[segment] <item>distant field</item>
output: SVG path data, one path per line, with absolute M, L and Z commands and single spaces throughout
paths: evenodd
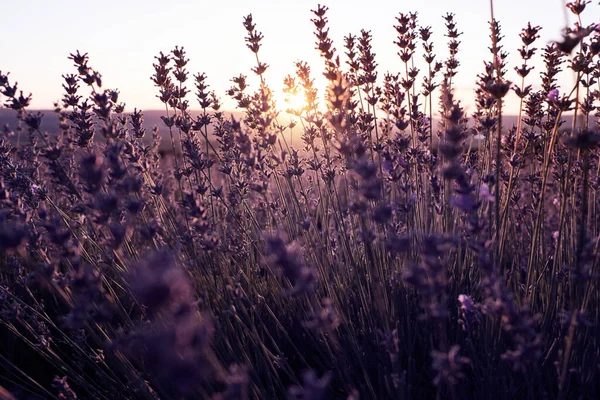
M 151 132 L 154 126 L 158 126 L 162 134 L 162 140 L 160 150 L 164 152 L 171 152 L 171 146 L 170 139 L 168 135 L 168 131 L 161 119 L 161 116 L 165 115 L 163 110 L 149 110 L 144 112 L 144 126 L 147 131 L 147 135 L 144 140 L 151 141 Z M 45 115 L 42 121 L 41 130 L 52 134 L 57 132 L 58 126 L 58 119 L 55 113 L 51 110 L 38 110 Z M 0 128 L 7 125 L 12 130 L 16 129 L 18 122 L 15 112 L 7 109 L 0 109 Z M 517 124 L 517 115 L 508 115 L 503 117 L 503 124 L 504 130 Z M 572 123 L 572 116 L 568 115 L 563 117 L 565 124 L 563 125 L 564 129 L 568 129 Z M 243 119 L 244 113 L 237 111 L 227 111 L 226 114 L 231 115 L 238 119 Z M 279 123 L 289 120 L 287 114 L 281 114 Z M 192 117 L 199 115 L 201 111 L 191 111 Z M 13 136 L 11 140 L 13 144 L 17 144 L 17 137 Z M 440 120 L 434 118 L 434 128 Z M 209 131 L 209 135 L 212 135 L 212 125 L 208 127 Z M 294 139 L 294 145 L 297 147 L 301 144 Z M 595 120 L 590 116 L 590 124 Z M 296 128 L 294 132 L 300 132 L 300 128 Z
M 165 115 L 163 111 L 157 110 L 152 110 L 148 111 L 144 111 L 144 126 L 147 132 L 145 139 L 148 143 L 151 139 L 151 133 L 154 126 L 158 126 L 161 130 L 162 135 L 161 150 L 166 151 L 170 151 L 171 147 L 170 141 L 168 133 L 160 117 Z M 40 129 L 51 134 L 56 134 L 59 125 L 57 115 L 51 110 L 38 110 L 44 115 Z M 0 109 L 0 128 L 7 125 L 12 130 L 16 129 L 18 122 L 15 111 L 7 109 Z M 239 112 L 227 112 L 227 114 L 232 114 L 237 118 L 242 118 L 243 114 Z M 191 111 L 192 116 L 195 117 L 201 113 L 198 111 Z M 17 144 L 17 137 L 13 136 L 11 140 L 13 144 Z M 210 136 L 212 134 L 212 125 L 208 127 Z M 31 111 L 34 113 L 37 111 Z

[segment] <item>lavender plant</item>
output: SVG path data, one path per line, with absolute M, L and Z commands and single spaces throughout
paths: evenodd
M 592 2 L 578 0 L 565 5 L 578 21 L 564 30 L 562 40 L 538 50 L 540 27 L 529 24 L 521 31 L 520 64 L 510 78 L 499 21 L 490 15 L 490 53 L 474 86 L 475 112 L 469 117 L 455 95 L 455 77 L 460 67 L 460 31 L 452 13 L 443 16 L 450 54 L 435 53 L 431 27 L 420 25 L 417 13 L 399 13 L 394 26 L 402 71 L 381 72 L 368 30 L 345 36 L 341 55 L 331 37 L 327 6 L 312 9 L 315 46 L 324 61 L 320 68 L 299 60 L 284 83 L 286 93 L 305 97 L 301 108 L 281 110 L 267 81 L 261 51 L 264 38 L 251 14 L 244 18 L 245 44 L 256 60 L 248 75 L 233 76 L 228 93 L 242 114 L 226 114 L 207 74 L 188 72 L 188 55 L 182 46 L 157 55 L 151 80 L 165 109 L 161 125 L 148 129 L 141 109 L 127 113 L 117 90 L 107 88 L 87 53 L 72 53 L 73 73 L 63 75 L 65 96 L 54 106 L 59 125 L 54 135 L 41 129 L 43 114 L 28 109 L 32 95 L 25 95 L 7 73 L 0 72 L 1 105 L 15 112 L 17 124 L 2 129 L 0 146 L 0 398 L 189 399 L 410 399 L 414 398 L 537 399 L 598 398 L 600 370 L 599 286 L 600 206 L 600 28 L 585 19 Z M 503 98 L 512 90 L 520 100 L 516 126 L 508 126 Z M 544 60 L 540 90 L 528 83 L 536 56 Z M 576 77 L 573 87 L 559 87 L 557 75 L 567 69 Z M 314 77 L 315 68 L 324 70 L 325 92 L 320 93 Z M 168 140 L 169 152 L 160 152 L 161 138 Z

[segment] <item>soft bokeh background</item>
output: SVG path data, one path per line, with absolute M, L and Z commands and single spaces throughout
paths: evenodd
M 251 75 L 250 69 L 254 64 L 253 54 L 245 48 L 242 18 L 250 12 L 265 37 L 260 55 L 262 61 L 270 65 L 266 78 L 279 98 L 284 76 L 294 71 L 294 61 L 307 60 L 318 73 L 323 65 L 315 51 L 311 10 L 317 7 L 316 1 L 246 0 L 212 1 L 186 0 L 156 1 L 108 0 L 101 2 L 31 0 L 27 1 L 1 0 L 2 18 L 0 29 L 0 70 L 11 72 L 11 78 L 19 82 L 22 90 L 33 92 L 32 108 L 50 108 L 62 95 L 62 74 L 75 72 L 67 55 L 77 49 L 90 54 L 90 66 L 101 72 L 106 87 L 118 88 L 128 108 L 161 109 L 161 104 L 156 97 L 156 91 L 150 79 L 154 57 L 161 51 L 168 52 L 176 45 L 184 46 L 190 59 L 189 72 L 206 72 L 211 86 L 222 99 L 225 108 L 232 109 L 233 103 L 224 95 L 231 78 L 241 73 Z M 401 62 L 396 54 L 394 23 L 399 12 L 418 11 L 420 24 L 432 26 L 439 60 L 447 58 L 447 51 L 443 15 L 447 12 L 455 12 L 459 30 L 464 33 L 459 54 L 461 65 L 456 81 L 457 95 L 470 110 L 475 76 L 482 71 L 484 58 L 488 60 L 490 5 L 486 0 L 428 0 L 413 2 L 332 0 L 322 3 L 328 6 L 332 38 L 338 50 L 343 52 L 343 37 L 349 33 L 358 34 L 361 29 L 371 30 L 374 37 L 373 45 L 382 71 L 401 71 Z M 510 70 L 508 77 L 516 82 L 518 77 L 512 68 L 520 61 L 516 49 L 520 46 L 519 32 L 529 22 L 543 26 L 539 46 L 560 38 L 566 17 L 563 0 L 504 0 L 495 2 L 495 13 L 502 26 L 504 49 L 510 52 Z M 513 93 L 508 100 L 509 112 L 516 113 L 516 97 Z M 569 84 L 574 78 L 566 72 L 562 77 L 562 84 Z M 587 16 L 599 14 L 598 5 L 592 4 Z M 539 51 L 533 63 L 542 67 Z M 531 73 L 531 83 L 538 83 L 540 78 Z

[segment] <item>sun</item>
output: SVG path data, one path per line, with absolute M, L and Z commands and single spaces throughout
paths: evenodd
M 319 93 L 312 101 L 308 99 L 305 90 L 302 88 L 297 88 L 293 91 L 283 90 L 278 97 L 279 101 L 277 103 L 280 110 L 285 112 L 285 113 L 299 117 L 304 116 L 308 113 L 317 112 L 326 112 L 325 103 L 322 97 L 322 93 Z
M 300 117 L 308 107 L 304 88 L 299 83 L 296 78 L 288 74 L 283 81 L 283 86 L 281 92 L 281 109 L 288 114 Z
M 299 116 L 304 112 L 307 106 L 305 96 L 303 90 L 299 90 L 295 93 L 284 93 L 283 108 L 286 113 Z
M 277 100 L 278 109 L 290 115 L 302 118 L 307 116 L 307 114 L 318 113 L 322 113 L 326 112 L 326 108 L 324 98 L 325 86 L 312 82 L 313 86 L 307 89 L 300 84 L 297 78 L 287 74 L 283 81 L 283 85 L 277 92 Z

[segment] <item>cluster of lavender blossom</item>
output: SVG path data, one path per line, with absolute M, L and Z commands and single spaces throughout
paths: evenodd
M 227 93 L 245 114 L 241 121 L 225 113 L 205 74 L 189 75 L 187 52 L 181 47 L 156 57 L 152 79 L 164 108 L 163 124 L 147 133 L 142 110 L 126 113 L 117 90 L 108 89 L 86 54 L 71 53 L 75 73 L 63 76 L 64 97 L 54 106 L 60 122 L 56 136 L 40 130 L 43 114 L 28 111 L 30 100 L 5 73 L 0 73 L 1 106 L 16 111 L 18 126 L 5 126 L 0 137 L 0 396 L 7 399 L 75 398 L 114 399 L 407 399 L 416 398 L 481 399 L 598 398 L 600 371 L 599 287 L 600 247 L 600 26 L 582 23 L 590 2 L 578 0 L 566 5 L 578 22 L 565 29 L 562 40 L 537 49 L 540 27 L 529 24 L 522 31 L 517 83 L 510 82 L 499 20 L 490 21 L 491 50 L 476 81 L 475 111 L 469 116 L 453 94 L 461 35 L 452 13 L 444 16 L 449 53 L 445 60 L 434 49 L 431 27 L 420 26 L 417 13 L 399 13 L 394 28 L 402 72 L 379 75 L 370 31 L 345 36 L 341 58 L 330 36 L 326 6 L 313 9 L 316 46 L 322 57 L 327 88 L 322 105 L 309 64 L 300 61 L 284 83 L 288 93 L 303 93 L 306 103 L 284 122 L 265 77 L 268 66 L 259 56 L 263 38 L 250 14 L 244 20 L 246 46 L 255 56 L 255 89 L 246 75 L 235 76 Z M 503 125 L 503 101 L 511 90 L 521 100 L 516 126 Z M 540 91 L 527 84 L 534 56 L 543 58 Z M 573 87 L 558 87 L 557 76 L 564 68 L 576 77 Z M 302 146 L 293 147 L 286 132 L 300 126 Z M 165 159 L 158 152 L 161 136 L 169 139 L 172 152 Z M 201 112 L 192 116 L 190 101 L 192 90 Z M 13 146 L 10 135 L 28 145 Z

